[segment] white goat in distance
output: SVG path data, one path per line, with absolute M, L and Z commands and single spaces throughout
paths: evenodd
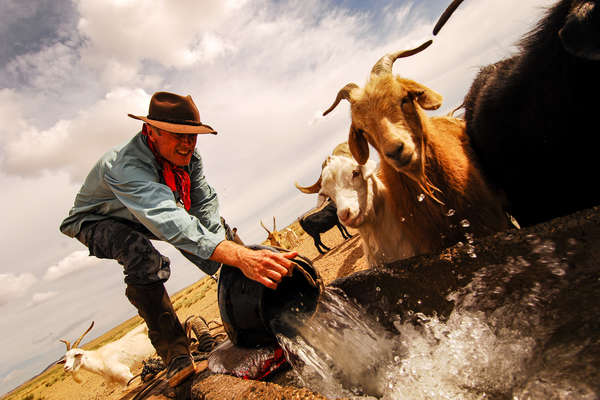
M 94 321 L 90 326 L 72 345 L 66 340 L 59 340 L 67 345 L 64 360 L 59 361 L 60 365 L 64 363 L 64 371 L 72 374 L 74 380 L 79 383 L 83 382 L 78 371 L 82 369 L 103 376 L 107 381 L 116 382 L 125 386 L 134 377 L 130 369 L 136 362 L 140 362 L 147 357 L 153 354 L 155 350 L 148 337 L 148 329 L 146 324 L 142 324 L 129 332 L 121 338 L 105 345 L 95 350 L 84 350 L 78 347 L 83 337 L 92 329 Z
M 374 160 L 369 160 L 362 166 L 350 157 L 333 155 L 329 157 L 323 164 L 321 174 L 317 183 L 309 187 L 297 187 L 305 193 L 318 193 L 320 197 L 329 197 L 337 206 L 337 214 L 340 222 L 346 226 L 357 229 L 360 234 L 369 265 L 372 267 L 412 256 L 415 252 L 410 243 L 404 239 L 406 227 L 395 218 L 394 205 L 389 195 L 388 190 L 377 175 L 377 166 Z

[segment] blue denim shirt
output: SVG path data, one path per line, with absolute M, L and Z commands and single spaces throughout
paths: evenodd
M 102 220 L 106 218 L 119 218 L 142 224 L 159 239 L 168 242 L 176 247 L 189 259 L 206 272 L 212 274 L 218 269 L 219 265 L 207 259 L 211 256 L 216 246 L 225 239 L 225 231 L 220 221 L 217 194 L 204 178 L 201 155 L 195 150 L 187 169 L 190 175 L 191 185 L 191 207 L 189 211 L 185 210 L 169 187 L 163 181 L 161 167 L 148 147 L 144 136 L 139 132 L 131 141 L 119 148 L 114 148 L 103 155 L 90 172 L 76 197 L 68 216 L 60 225 L 61 232 L 73 238 L 79 233 L 83 222 Z

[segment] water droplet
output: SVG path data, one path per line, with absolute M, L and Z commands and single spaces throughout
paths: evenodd
M 453 209 L 449 209 L 446 214 L 446 216 L 450 216 L 449 217 L 454 215 L 455 214 L 455 210 Z
M 417 199 L 420 203 L 421 202 L 425 199 L 425 195 L 421 193 L 421 194 L 418 195 Z
M 460 221 L 460 225 L 464 228 L 466 228 L 470 227 L 470 222 L 466 219 L 462 219 L 464 220 Z

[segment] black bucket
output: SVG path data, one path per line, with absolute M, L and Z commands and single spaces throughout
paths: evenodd
M 257 282 L 249 279 L 237 268 L 227 265 L 221 267 L 218 284 L 218 304 L 224 328 L 230 340 L 236 345 L 244 347 L 257 347 L 272 344 L 276 342 L 273 326 L 277 325 L 277 330 L 290 336 L 293 332 L 284 332 L 286 327 L 278 323 L 281 315 L 287 312 L 311 314 L 315 311 L 320 295 L 322 287 L 321 278 L 308 259 L 302 256 L 298 256 L 291 260 L 297 263 L 291 276 L 284 277 L 275 291 Z M 248 246 L 253 249 L 265 249 L 276 251 L 284 250 L 266 246 Z

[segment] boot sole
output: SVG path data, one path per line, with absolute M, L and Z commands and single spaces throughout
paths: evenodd
M 186 368 L 181 370 L 176 374 L 168 379 L 168 385 L 172 388 L 177 386 L 185 380 L 192 375 L 198 374 L 198 373 L 202 372 L 207 369 L 208 365 L 208 360 L 204 360 L 196 364 L 192 360 L 192 365 Z

